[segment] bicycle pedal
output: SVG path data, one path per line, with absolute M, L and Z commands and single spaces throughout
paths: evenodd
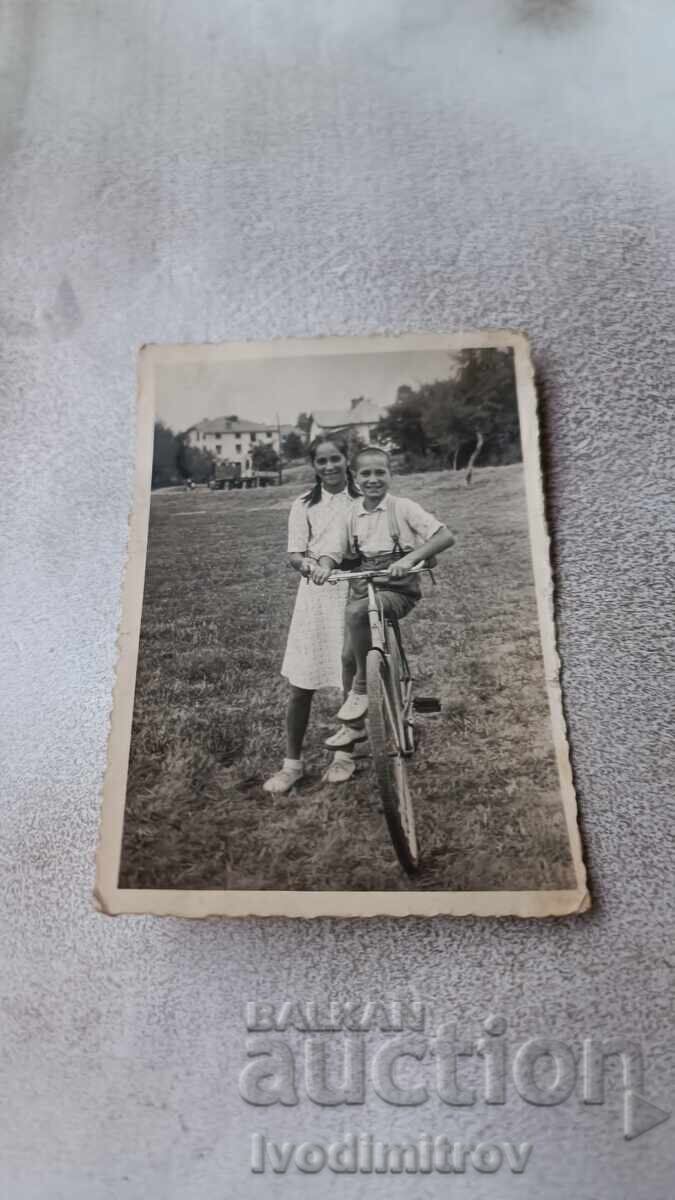
M 440 714 L 441 710 L 441 703 L 439 699 L 434 697 L 415 697 L 413 700 L 413 708 L 415 712 L 422 714 Z

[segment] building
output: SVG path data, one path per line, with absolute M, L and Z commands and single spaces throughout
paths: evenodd
M 354 433 L 366 443 L 370 442 L 374 428 L 384 414 L 384 410 L 380 408 L 372 401 L 365 398 L 351 400 L 351 407 L 343 410 L 315 410 L 311 414 L 310 441 L 318 436 L 348 430 Z
M 279 428 L 275 425 L 263 425 L 252 421 L 242 420 L 235 416 L 226 416 L 218 418 L 205 419 L 186 430 L 186 437 L 189 445 L 211 453 L 217 461 L 239 462 L 244 470 L 250 465 L 250 456 L 256 445 L 271 446 L 278 454 L 280 449 Z M 291 426 L 281 426 L 282 439 Z

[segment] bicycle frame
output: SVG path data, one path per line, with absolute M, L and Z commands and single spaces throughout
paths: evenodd
M 386 584 L 388 577 L 387 572 L 381 569 L 352 572 L 334 572 L 327 581 L 334 583 L 359 579 L 367 580 L 368 610 L 372 647 L 380 652 L 388 668 L 388 681 L 385 690 L 385 699 L 393 725 L 396 729 L 401 754 L 408 756 L 413 753 L 414 747 L 412 711 L 413 705 L 412 680 L 397 621 L 385 618 L 381 612 L 378 602 L 375 581 Z M 387 626 L 388 624 L 396 641 L 401 663 L 401 697 L 399 698 L 398 689 L 392 686 L 391 655 L 387 645 Z M 417 574 L 429 569 L 423 562 L 416 565 L 408 574 Z
M 371 634 L 371 646 L 379 651 L 388 667 L 387 678 L 384 695 L 391 721 L 397 732 L 398 748 L 401 754 L 408 756 L 413 753 L 414 747 L 412 712 L 412 680 L 401 637 L 400 628 L 397 620 L 385 618 L 380 608 L 372 576 L 368 581 L 368 610 Z M 387 625 L 396 643 L 400 660 L 400 681 L 393 678 L 391 651 L 387 644 Z
M 371 646 L 383 652 L 386 652 L 385 637 L 384 619 L 381 615 L 379 606 L 373 581 L 369 578 L 367 586 L 368 594 L 368 611 L 371 634 Z
M 392 634 L 396 641 L 400 658 L 400 679 L 402 699 L 401 704 L 402 710 L 401 714 L 403 738 L 402 745 L 402 752 L 408 756 L 414 752 L 414 723 L 412 718 L 413 708 L 413 682 L 406 654 L 403 645 L 400 628 L 398 621 L 390 621 Z
M 378 786 L 382 800 L 385 821 L 398 858 L 406 873 L 413 875 L 420 865 L 412 797 L 408 782 L 408 761 L 414 753 L 413 692 L 411 674 L 403 646 L 399 624 L 395 617 L 385 617 L 377 592 L 377 582 L 385 587 L 392 576 L 381 569 L 359 572 L 334 572 L 328 580 L 335 583 L 344 580 L 363 579 L 367 581 L 367 607 L 371 644 L 366 661 L 367 688 L 369 705 L 368 732 Z M 424 569 L 426 564 L 420 563 L 406 574 L 415 574 Z

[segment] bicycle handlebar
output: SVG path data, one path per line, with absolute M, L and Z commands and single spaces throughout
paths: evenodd
M 387 568 L 380 568 L 365 571 L 351 572 L 334 572 L 328 579 L 328 583 L 334 583 L 359 579 L 372 579 L 376 577 L 390 577 Z M 418 574 L 425 570 L 430 570 L 423 561 L 406 572 L 406 576 L 411 575 Z

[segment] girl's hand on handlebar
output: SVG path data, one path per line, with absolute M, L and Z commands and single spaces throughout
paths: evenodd
M 333 570 L 333 568 L 329 566 L 323 566 L 318 563 L 313 565 L 311 577 L 314 583 L 318 585 L 322 585 L 326 583 L 330 576 Z
M 408 575 L 416 564 L 416 560 L 412 559 L 410 555 L 407 555 L 391 563 L 388 569 L 388 574 L 396 579 Z
M 288 567 L 296 571 L 305 578 L 310 577 L 313 564 L 312 560 L 302 553 L 295 553 L 289 554 L 287 562 Z

